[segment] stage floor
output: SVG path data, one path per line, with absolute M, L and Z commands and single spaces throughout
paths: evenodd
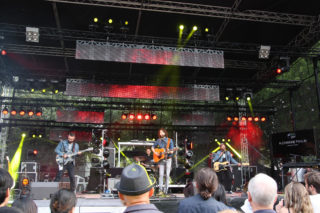
M 78 197 L 75 213 L 122 213 L 126 207 L 122 205 L 120 199 L 112 197 L 112 195 L 88 194 L 77 194 L 77 199 Z M 158 209 L 164 212 L 177 212 L 177 210 L 180 200 L 184 199 L 184 194 L 170 194 L 166 197 L 153 197 L 150 199 L 152 203 L 156 205 Z M 229 203 L 236 208 L 243 204 L 245 197 L 241 197 L 241 193 L 234 193 L 227 196 Z M 38 207 L 38 213 L 50 213 L 50 200 L 35 200 L 35 202 Z

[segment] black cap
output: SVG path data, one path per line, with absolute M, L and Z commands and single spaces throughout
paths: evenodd
M 150 179 L 146 170 L 143 166 L 136 164 L 133 163 L 123 169 L 121 176 L 121 180 L 115 186 L 120 193 L 126 195 L 139 195 L 144 193 L 148 191 L 154 186 L 155 182 L 154 180 Z

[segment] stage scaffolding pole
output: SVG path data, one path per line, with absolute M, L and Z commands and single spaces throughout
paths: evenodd
M 315 78 L 316 90 L 317 96 L 318 106 L 319 120 L 320 118 L 320 89 L 319 85 L 318 72 L 319 71 L 318 64 L 319 57 L 315 57 L 314 59 L 313 57 L 313 62 L 314 72 Z

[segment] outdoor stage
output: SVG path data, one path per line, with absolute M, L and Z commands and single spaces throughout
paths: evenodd
M 105 196 L 98 194 L 77 194 L 78 199 L 75 211 L 75 213 L 107 213 L 105 212 L 119 213 L 123 212 L 126 207 L 123 206 L 119 198 L 114 198 L 110 195 Z M 168 197 L 163 198 L 157 197 L 152 197 L 150 202 L 156 205 L 158 209 L 164 212 L 177 212 L 178 207 L 180 200 L 184 199 L 184 194 L 169 194 Z M 234 208 L 239 209 L 243 204 L 246 197 L 241 197 L 242 193 L 234 193 L 227 196 L 228 203 Z M 39 213 L 50 213 L 50 200 L 35 200 L 36 205 L 37 204 Z

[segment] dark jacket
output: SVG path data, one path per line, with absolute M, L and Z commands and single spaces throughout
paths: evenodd
M 229 209 L 233 209 L 218 201 L 213 198 L 212 197 L 207 200 L 204 200 L 198 193 L 197 195 L 185 199 L 181 201 L 180 202 L 178 209 L 178 213 L 214 213 L 223 210 Z
M 162 213 L 162 212 L 158 210 L 154 204 L 139 204 L 141 205 L 136 205 L 127 207 L 125 211 L 123 212 L 126 213 L 132 213 L 130 212 L 139 213 L 137 212 L 142 213 Z

